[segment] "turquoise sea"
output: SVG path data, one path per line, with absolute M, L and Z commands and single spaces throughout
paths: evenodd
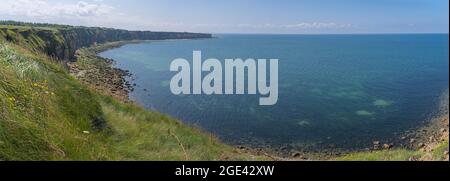
M 313 149 L 333 148 L 352 149 L 362 149 L 371 145 L 374 140 L 395 141 L 402 132 L 419 126 L 435 114 L 443 93 L 448 92 L 449 82 L 449 34 L 406 34 L 404 35 L 216 35 L 214 39 L 157 41 L 146 43 L 128 45 L 101 53 L 101 56 L 116 60 L 115 66 L 130 71 L 133 75 L 130 81 L 137 85 L 129 97 L 147 108 L 169 114 L 192 126 L 214 133 L 225 142 L 238 145 L 268 145 L 272 147 L 288 146 L 292 148 Z M 169 81 L 175 73 L 169 71 L 170 62 L 178 57 L 192 60 L 193 50 L 201 50 L 204 58 L 216 58 L 220 60 L 227 58 L 279 58 L 279 102 L 273 106 L 259 106 L 259 95 L 174 95 L 170 92 Z

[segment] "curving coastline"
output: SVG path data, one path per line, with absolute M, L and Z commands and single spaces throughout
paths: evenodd
M 438 113 L 429 120 L 424 121 L 424 124 L 420 125 L 416 128 L 400 134 L 395 143 L 385 143 L 375 140 L 373 144 L 373 148 L 369 148 L 365 151 L 355 151 L 335 152 L 331 151 L 321 152 L 299 152 L 287 153 L 275 151 L 273 149 L 257 148 L 249 146 L 234 145 L 239 149 L 259 155 L 271 155 L 270 157 L 280 160 L 344 160 L 353 155 L 368 155 L 382 152 L 386 152 L 386 154 L 400 150 L 411 151 L 411 155 L 407 155 L 409 161 L 420 160 L 433 160 L 437 156 L 433 156 L 433 152 L 437 149 L 442 149 L 446 144 L 448 149 L 448 137 L 449 132 L 448 128 L 449 124 L 448 113 L 448 91 L 444 91 L 439 108 Z M 89 48 L 80 49 L 80 54 L 76 57 L 83 62 L 86 58 L 97 66 L 80 68 L 76 63 L 70 63 L 71 73 L 79 79 L 105 94 L 112 96 L 126 102 L 129 102 L 128 93 L 133 90 L 133 85 L 125 80 L 132 74 L 128 70 L 124 70 L 113 68 L 114 60 L 109 59 L 98 56 L 97 54 L 112 48 L 117 48 L 123 45 L 131 43 L 142 43 L 142 41 L 121 41 L 92 46 Z M 448 160 L 448 151 L 442 150 L 441 159 Z M 99 73 L 98 75 L 86 74 L 80 77 L 80 72 L 87 72 L 87 71 Z M 105 77 L 106 79 L 95 81 L 95 77 Z M 415 154 L 416 151 L 422 154 Z
M 129 71 L 113 68 L 114 61 L 97 56 L 97 53 L 112 48 L 116 48 L 129 43 L 139 43 L 143 40 L 135 40 L 104 43 L 98 43 L 102 36 L 98 36 L 87 41 L 78 40 L 83 43 L 71 43 L 72 39 L 61 36 L 61 29 L 57 28 L 52 29 L 37 27 L 19 27 L 8 25 L 1 25 L 0 38 L 18 45 L 23 48 L 31 50 L 39 55 L 43 53 L 53 58 L 54 61 L 67 66 L 71 74 L 86 85 L 101 93 L 115 98 L 124 102 L 129 102 L 128 93 L 134 88 L 131 84 L 126 82 L 126 77 L 131 75 Z M 258 155 L 262 155 L 281 160 L 316 160 L 335 159 L 364 160 L 367 155 L 383 153 L 384 154 L 396 154 L 396 150 L 408 150 L 407 154 L 403 157 L 407 160 L 435 160 L 436 158 L 448 160 L 448 91 L 447 92 L 447 104 L 443 106 L 447 111 L 446 115 L 442 114 L 418 128 L 404 134 L 407 134 L 399 138 L 405 143 L 401 145 L 388 143 L 383 143 L 374 141 L 374 148 L 366 152 L 346 153 L 344 157 L 339 156 L 336 154 L 326 154 L 309 152 L 305 153 L 294 153 L 282 156 L 282 158 L 268 155 L 266 150 L 252 148 L 240 147 L 240 150 Z M 101 121 L 101 114 L 93 120 Z M 438 157 L 434 155 L 437 149 L 440 152 Z M 71 60 L 67 58 L 73 56 L 77 61 Z M 89 32 L 97 28 L 86 28 Z M 186 37 L 177 37 L 180 39 L 186 39 Z M 76 50 L 67 47 L 77 47 Z M 69 29 L 74 27 L 64 27 Z M 416 151 L 421 153 L 416 155 Z M 357 157 L 352 157 L 352 155 L 357 155 Z M 208 36 L 208 34 L 201 34 L 203 35 Z

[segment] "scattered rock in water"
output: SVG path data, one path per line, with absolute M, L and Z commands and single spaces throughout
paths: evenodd
M 410 142 L 411 144 L 415 142 L 417 140 L 413 139 L 410 139 Z
M 301 156 L 301 154 L 302 153 L 296 152 L 291 155 L 291 156 L 295 158 L 296 158 Z
M 375 141 L 374 140 L 373 145 L 380 145 L 380 141 Z
M 292 153 L 291 156 L 294 158 L 302 160 L 307 160 L 308 158 L 300 152 L 294 152 L 296 153 Z
M 391 149 L 393 146 L 393 144 L 384 144 L 383 147 L 385 149 Z

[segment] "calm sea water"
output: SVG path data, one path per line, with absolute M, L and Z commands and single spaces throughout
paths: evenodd
M 433 114 L 443 92 L 448 92 L 449 78 L 449 35 L 428 35 L 218 35 L 215 39 L 164 41 L 128 45 L 101 53 L 101 56 L 116 59 L 117 67 L 131 71 L 135 76 L 136 90 L 130 94 L 132 99 L 148 108 L 169 114 L 191 125 L 199 127 L 215 134 L 226 142 L 234 144 L 266 144 L 274 146 L 285 145 L 304 148 L 323 148 L 332 144 L 339 148 L 349 149 L 362 148 L 372 144 L 373 140 L 387 140 L 395 138 L 397 134 L 419 125 Z M 218 96 L 192 95 L 176 96 L 170 92 L 169 81 L 175 73 L 169 71 L 169 64 L 176 58 L 185 58 L 192 61 L 192 50 L 201 50 L 204 58 L 217 58 L 221 60 L 228 58 L 279 58 L 279 101 L 275 106 L 258 106 L 259 96 L 237 95 L 224 95 Z

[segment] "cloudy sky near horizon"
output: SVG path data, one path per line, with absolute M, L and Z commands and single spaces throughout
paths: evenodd
M 171 31 L 181 31 L 223 33 L 311 33 L 317 34 L 324 33 L 449 33 L 449 0 L 443 0 L 129 0 L 125 1 L 121 0 L 0 0 L 0 20 L 12 20 L 32 22 L 39 22 L 91 26 L 98 26 L 136 30 Z

